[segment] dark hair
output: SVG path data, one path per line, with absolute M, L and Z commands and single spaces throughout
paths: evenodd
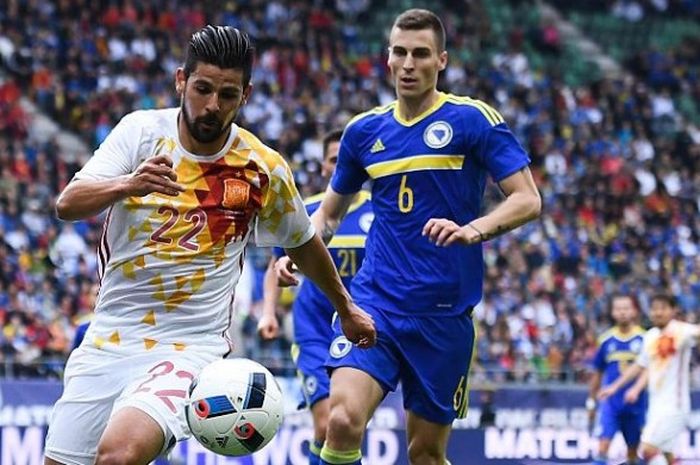
M 405 30 L 416 30 L 431 29 L 435 34 L 438 52 L 445 51 L 446 37 L 445 30 L 441 20 L 436 14 L 428 10 L 422 9 L 409 9 L 398 16 L 395 21 L 393 27 Z
M 620 292 L 616 292 L 611 295 L 609 299 L 609 311 L 612 311 L 613 302 L 617 299 L 629 299 L 632 303 L 636 310 L 640 309 L 638 301 L 636 297 L 626 293 Z
M 340 141 L 342 137 L 343 131 L 342 129 L 332 129 L 324 135 L 323 140 L 323 157 L 325 160 L 327 150 L 329 145 L 333 142 Z
M 216 26 L 208 25 L 192 34 L 187 49 L 184 67 L 185 77 L 189 78 L 199 62 L 215 65 L 223 69 L 241 69 L 243 73 L 243 88 L 247 87 L 251 76 L 255 50 L 251 40 L 247 33 L 241 31 L 231 26 Z
M 673 308 L 675 308 L 677 305 L 675 297 L 669 294 L 663 293 L 657 293 L 651 297 L 650 302 L 659 301 L 665 303 L 669 306 Z

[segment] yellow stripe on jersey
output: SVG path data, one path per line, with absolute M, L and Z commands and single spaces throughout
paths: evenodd
M 377 163 L 367 166 L 366 170 L 373 179 L 379 178 L 391 175 L 417 171 L 430 170 L 458 170 L 462 169 L 465 157 L 464 155 L 416 155 L 395 160 L 391 160 Z
M 364 248 L 366 241 L 366 236 L 362 235 L 335 235 L 328 245 L 327 248 Z
M 437 100 L 427 109 L 419 115 L 414 117 L 409 120 L 404 118 L 400 115 L 398 103 L 394 109 L 394 116 L 395 120 L 404 126 L 412 126 L 421 121 L 436 111 L 447 101 L 448 101 L 449 95 L 441 92 L 440 91 Z
M 370 110 L 359 114 L 352 118 L 346 125 L 346 129 L 358 121 L 368 116 L 384 114 L 393 109 L 397 102 L 395 101 L 383 106 L 376 107 Z
M 459 105 L 468 105 L 477 108 L 489 122 L 493 126 L 504 123 L 504 120 L 498 111 L 484 102 L 479 100 L 468 97 L 461 97 L 450 94 L 447 98 L 448 102 Z

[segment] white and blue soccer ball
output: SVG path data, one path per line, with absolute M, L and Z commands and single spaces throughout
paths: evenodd
M 229 456 L 241 456 L 253 453 L 264 447 L 275 435 L 283 420 L 283 397 L 279 385 L 272 374 L 264 367 L 258 363 L 244 358 L 217 360 L 206 366 L 192 382 L 186 407 L 186 416 L 189 427 L 194 437 L 206 448 L 218 454 Z

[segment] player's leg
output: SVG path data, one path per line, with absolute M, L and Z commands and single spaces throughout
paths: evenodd
M 373 316 L 378 336 L 377 344 L 369 349 L 357 349 L 343 336 L 338 321 L 334 321 L 334 338 L 329 349 L 329 356 L 326 362 L 326 367 L 332 370 L 329 402 L 330 408 L 325 445 L 321 452 L 321 465 L 356 465 L 360 463 L 361 454 L 360 449 L 366 425 L 375 410 L 387 392 L 396 388 L 399 374 L 399 360 L 396 354 L 396 343 L 392 336 L 387 318 L 380 312 L 363 303 L 361 307 Z
M 185 417 L 184 408 L 188 390 L 193 379 L 205 365 L 219 358 L 218 354 L 203 352 L 177 352 L 165 349 L 131 358 L 135 372 L 142 366 L 141 375 L 135 376 L 116 401 L 108 424 L 98 446 L 97 464 L 146 465 L 169 449 L 178 441 L 188 438 L 190 434 Z
M 298 371 L 302 378 L 302 388 L 306 405 L 310 406 L 314 430 L 314 436 L 309 448 L 309 465 L 318 465 L 320 458 L 320 453 L 325 440 L 329 411 L 329 404 L 330 380 L 324 365 L 328 352 L 330 341 L 326 343 L 316 342 L 303 342 L 293 347 L 292 354 Z
M 328 419 L 330 411 L 330 402 L 328 398 L 325 398 L 315 403 L 311 408 L 314 431 L 314 436 L 313 441 L 310 447 L 309 465 L 318 465 L 320 462 L 320 456 L 325 440 L 327 429 Z
M 620 429 L 627 445 L 627 464 L 632 465 L 638 463 L 638 451 L 641 438 L 641 433 L 644 423 L 644 411 L 639 412 L 633 411 L 628 411 L 621 416 Z
M 685 414 L 681 413 L 670 413 L 649 410 L 647 422 L 642 432 L 641 443 L 641 455 L 647 465 L 670 465 L 673 460 L 672 452 L 677 438 L 679 437 L 685 428 L 687 418 Z
M 358 369 L 349 367 L 342 367 L 334 370 L 331 376 L 331 394 L 329 400 L 329 413 L 326 440 L 322 450 L 320 464 L 327 465 L 355 465 L 360 463 L 361 455 L 360 449 L 366 425 L 385 394 L 384 390 L 372 376 Z
M 99 443 L 95 465 L 146 465 L 155 459 L 164 448 L 164 441 L 165 437 L 161 425 L 143 411 L 133 407 L 126 407 L 117 411 L 110 420 Z
M 102 354 L 93 354 L 81 349 L 76 349 L 71 355 L 66 366 L 63 393 L 53 408 L 49 422 L 49 428 L 45 443 L 45 465 L 68 464 L 78 464 L 93 465 L 99 439 L 106 426 L 114 402 L 123 387 L 123 376 L 114 376 L 114 373 L 123 373 L 120 369 L 120 362 Z
M 447 444 L 451 430 L 451 425 L 447 425 L 431 422 L 408 410 L 407 415 L 407 422 L 408 452 L 410 463 L 414 465 L 444 465 L 447 461 L 445 455 Z
M 611 442 L 617 431 L 621 429 L 621 417 L 615 408 L 612 407 L 610 401 L 605 401 L 600 405 L 599 420 L 599 429 L 600 433 L 598 437 L 599 442 L 598 453 L 593 462 L 594 465 L 607 465 L 608 453 Z
M 447 442 L 453 420 L 466 417 L 469 397 L 468 386 L 468 375 L 475 342 L 474 325 L 468 313 L 450 317 L 433 317 L 407 318 L 393 322 L 402 358 L 400 376 L 408 422 L 407 426 L 409 462 L 413 465 L 443 465 L 447 463 L 446 452 Z
M 652 445 L 643 442 L 641 445 L 641 454 L 644 461 L 646 465 L 670 465 L 671 463 L 660 449 Z

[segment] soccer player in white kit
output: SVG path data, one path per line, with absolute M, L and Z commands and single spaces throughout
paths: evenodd
M 261 246 L 279 245 L 330 298 L 339 314 L 348 338 L 362 348 L 374 345 L 376 334 L 371 317 L 354 304 L 340 280 L 325 246 L 314 232 L 288 166 L 282 157 L 232 121 L 251 93 L 250 80 L 254 49 L 248 35 L 230 26 L 208 26 L 191 35 L 184 66 L 176 71 L 175 86 L 181 98 L 180 108 L 134 112 L 124 117 L 60 196 L 56 207 L 59 218 L 74 221 L 108 210 L 98 252 L 101 284 L 93 320 L 81 346 L 72 353 L 66 367 L 63 394 L 53 409 L 45 449 L 45 464 L 147 464 L 189 434 L 183 412 L 189 384 L 203 366 L 226 355 L 230 348 L 227 332 L 234 289 L 240 276 L 245 246 L 251 239 Z
M 672 463 L 675 439 L 685 430 L 690 408 L 690 365 L 691 351 L 700 335 L 700 325 L 691 324 L 674 319 L 676 310 L 675 299 L 669 295 L 659 294 L 652 298 L 651 303 L 650 318 L 654 327 L 648 330 L 644 336 L 643 348 L 636 362 L 629 367 L 625 371 L 614 383 L 600 391 L 599 398 L 607 398 L 636 377 L 636 383 L 626 392 L 625 401 L 633 402 L 648 382 L 649 404 L 646 423 L 643 430 L 641 440 L 642 444 L 641 453 L 648 465 L 663 465 Z

